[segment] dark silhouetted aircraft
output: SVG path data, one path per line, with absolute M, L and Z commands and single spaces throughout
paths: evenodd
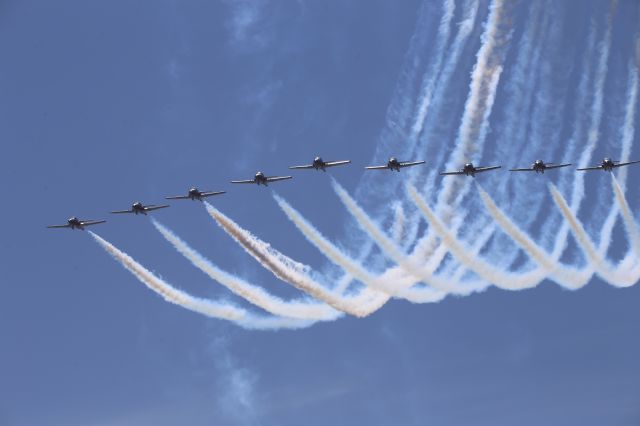
M 611 172 L 615 168 L 629 165 L 631 164 L 640 163 L 640 160 L 627 162 L 622 163 L 618 161 L 614 161 L 609 158 L 604 158 L 600 165 L 591 167 L 581 168 L 576 169 L 579 171 L 602 170 Z
M 231 181 L 231 183 L 240 184 L 254 184 L 268 186 L 268 183 L 284 180 L 291 179 L 293 176 L 277 176 L 269 177 L 265 176 L 263 172 L 257 172 L 252 180 L 243 180 Z
M 51 225 L 46 228 L 64 228 L 77 229 L 84 230 L 84 227 L 97 224 L 104 223 L 107 221 L 105 220 L 91 220 L 85 221 L 81 220 L 76 217 L 72 217 L 67 220 L 67 224 L 63 225 Z
M 138 214 L 142 214 L 146 215 L 147 213 L 151 211 L 160 209 L 170 207 L 169 205 L 149 205 L 145 206 L 140 202 L 134 202 L 130 210 L 113 211 L 110 213 L 115 214 L 122 214 L 129 213 Z
M 480 173 L 501 168 L 501 166 L 477 167 L 475 167 L 472 163 L 468 163 L 464 165 L 463 169 L 457 171 L 449 172 L 441 172 L 440 175 L 463 175 L 475 177 L 475 173 Z
M 520 168 L 510 169 L 510 171 L 515 172 L 530 172 L 543 173 L 547 170 L 566 167 L 571 165 L 570 163 L 562 164 L 550 164 L 552 163 L 546 164 L 541 160 L 537 160 L 528 168 Z
M 216 191 L 218 192 L 210 191 L 201 191 L 194 187 L 193 187 L 188 190 L 188 195 L 164 197 L 169 200 L 180 199 L 191 199 L 192 201 L 197 200 L 201 201 L 205 198 L 211 196 L 220 195 L 226 193 L 225 191 Z
M 325 162 L 321 157 L 315 157 L 312 164 L 306 165 L 296 166 L 292 166 L 288 169 L 312 169 L 326 171 L 325 168 L 348 164 L 352 161 L 348 160 L 334 161 Z
M 386 165 L 378 166 L 368 166 L 364 169 L 371 170 L 381 170 L 386 169 L 391 170 L 395 170 L 399 172 L 401 168 L 403 168 L 423 164 L 425 163 L 425 161 L 403 162 L 398 161 L 396 157 L 391 157 Z

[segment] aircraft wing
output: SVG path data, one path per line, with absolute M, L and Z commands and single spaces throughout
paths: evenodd
M 116 214 L 120 214 L 133 213 L 133 210 L 121 210 L 119 211 L 112 211 L 109 213 Z
M 532 168 L 514 168 L 516 169 L 511 169 L 508 171 L 515 172 L 531 172 L 536 171 Z
M 292 166 L 288 168 L 290 169 L 312 169 L 313 167 L 313 165 L 301 165 L 299 166 Z
M 457 171 L 453 172 L 441 172 L 440 175 L 462 175 L 465 173 L 462 171 Z
M 476 174 L 477 173 L 489 171 L 501 168 L 501 166 L 491 166 L 487 167 L 479 167 L 475 169 Z
M 366 166 L 365 169 L 368 170 L 379 170 L 388 169 L 388 166 L 384 165 L 385 166 Z
M 342 165 L 351 163 L 351 161 L 349 160 L 340 160 L 342 161 L 337 161 L 325 162 L 325 167 L 330 167 Z
M 151 211 L 160 209 L 170 207 L 169 205 L 148 205 L 150 206 L 145 206 L 144 209 L 146 211 Z
M 48 228 L 68 228 L 71 226 L 68 224 L 64 224 L 66 225 L 50 225 L 46 227 Z
M 166 197 L 164 198 L 168 200 L 179 199 L 188 199 L 191 197 L 182 195 L 183 196 L 174 196 Z
M 83 226 L 87 226 L 92 225 L 104 223 L 107 221 L 105 220 L 93 220 L 91 221 L 81 221 L 81 225 Z
M 239 180 L 231 181 L 231 183 L 238 184 L 252 184 L 256 183 L 255 180 L 251 179 L 252 180 Z
M 548 169 L 552 169 L 561 168 L 573 165 L 571 163 L 567 163 L 565 164 L 557 164 L 559 165 L 553 164 L 547 164 L 546 167 Z
M 292 179 L 292 176 L 274 176 L 272 177 L 267 177 L 267 182 L 272 182 L 284 180 Z
M 597 170 L 601 170 L 602 168 L 602 166 L 592 166 L 594 167 L 579 168 L 575 170 L 580 171 L 586 171 Z
M 423 164 L 426 162 L 424 161 L 417 161 L 415 162 L 401 162 L 400 165 L 401 168 L 406 167 L 408 167 Z
M 226 193 L 226 191 L 211 191 L 207 192 L 202 192 L 200 196 L 203 197 L 205 197 L 219 195 Z
M 619 167 L 628 165 L 638 163 L 640 163 L 640 160 L 636 160 L 638 161 L 634 161 L 622 163 L 618 163 L 613 167 Z

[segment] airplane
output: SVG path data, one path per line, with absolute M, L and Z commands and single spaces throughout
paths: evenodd
M 478 173 L 484 172 L 501 168 L 501 166 L 477 167 L 475 167 L 472 163 L 468 163 L 464 165 L 463 169 L 453 172 L 441 172 L 440 175 L 463 175 L 475 177 L 475 174 Z
M 310 169 L 321 170 L 326 172 L 325 168 L 332 167 L 351 163 L 351 160 L 332 161 L 326 162 L 320 157 L 315 157 L 312 164 L 306 165 L 296 166 L 292 166 L 288 169 Z
M 391 170 L 395 170 L 399 172 L 401 168 L 423 164 L 426 162 L 424 161 L 406 162 L 402 162 L 398 161 L 396 157 L 391 157 L 386 165 L 380 166 L 368 166 L 364 168 L 367 170 L 381 170 L 386 169 Z
M 520 168 L 510 169 L 510 171 L 515 172 L 527 171 L 530 172 L 532 171 L 538 173 L 543 173 L 547 170 L 565 167 L 572 165 L 570 163 L 562 164 L 550 164 L 552 163 L 546 164 L 541 160 L 537 160 L 528 168 Z
M 216 191 L 218 192 L 210 191 L 201 191 L 194 187 L 193 187 L 188 190 L 188 195 L 164 197 L 169 200 L 178 199 L 191 199 L 192 201 L 197 200 L 202 201 L 206 197 L 218 195 L 226 193 L 226 191 Z
M 231 181 L 231 183 L 242 184 L 254 184 L 268 186 L 268 183 L 273 182 L 290 179 L 292 179 L 292 176 L 278 176 L 268 177 L 264 175 L 264 173 L 259 171 L 255 175 L 253 179 L 249 180 L 243 180 Z
M 142 214 L 146 215 L 148 212 L 159 209 L 170 207 L 169 205 L 149 205 L 145 206 L 140 202 L 136 202 L 132 204 L 131 209 L 127 210 L 115 211 L 111 211 L 112 214 L 117 214 L 132 213 L 137 215 Z
M 611 172 L 615 168 L 637 163 L 640 163 L 640 160 L 627 162 L 622 163 L 618 161 L 614 161 L 609 158 L 604 158 L 600 165 L 591 167 L 581 168 L 576 169 L 579 171 L 602 170 Z
M 67 220 L 67 224 L 63 225 L 51 225 L 46 228 L 64 228 L 77 229 L 84 230 L 85 225 L 86 226 L 104 223 L 107 221 L 105 220 L 91 220 L 85 221 L 81 220 L 76 217 L 72 217 Z

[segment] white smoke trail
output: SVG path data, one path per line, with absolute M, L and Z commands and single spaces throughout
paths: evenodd
M 231 304 L 198 298 L 188 294 L 172 286 L 145 268 L 128 255 L 117 248 L 93 232 L 88 231 L 98 244 L 131 273 L 150 289 L 158 294 L 166 301 L 211 318 L 226 320 L 248 329 L 263 330 L 273 330 L 285 328 L 294 329 L 303 328 L 312 325 L 312 321 L 280 317 L 263 317 L 252 314 L 245 310 Z
M 613 173 L 611 174 L 612 180 L 612 186 L 614 191 L 617 204 L 622 213 L 623 219 L 629 240 L 631 244 L 631 248 L 636 259 L 640 262 L 640 231 L 625 197 L 622 187 L 618 182 Z
M 502 0 L 493 0 L 490 7 L 490 11 L 482 38 L 482 44 L 476 56 L 476 62 L 472 74 L 470 86 L 470 92 L 467 98 L 461 123 L 456 140 L 455 147 L 447 164 L 446 168 L 457 168 L 466 161 L 482 151 L 488 126 L 488 121 L 493 105 L 497 88 L 502 70 L 502 64 L 506 50 L 504 47 L 511 36 L 511 31 L 506 21 L 509 21 L 511 4 Z M 460 202 L 469 189 L 469 182 L 465 179 L 447 179 L 438 195 L 437 210 L 443 217 L 445 222 L 449 227 Z M 435 235 L 429 231 L 417 245 L 414 252 L 421 254 L 423 258 L 429 258 L 437 248 Z
M 383 305 L 389 299 L 383 295 L 366 289 L 355 296 L 344 296 L 326 288 L 309 277 L 309 268 L 287 257 L 239 226 L 229 218 L 205 201 L 205 206 L 208 212 L 221 228 L 231 236 L 241 247 L 264 267 L 278 278 L 309 294 L 313 297 L 326 303 L 338 310 L 355 316 L 362 317 L 368 315 Z M 352 275 L 358 279 L 358 275 Z
M 428 270 L 414 262 L 403 252 L 401 248 L 390 239 L 384 233 L 336 181 L 332 178 L 333 189 L 364 231 L 374 240 L 387 256 L 397 263 L 410 280 L 409 285 L 422 281 L 427 285 L 443 292 L 453 293 L 457 293 L 458 287 L 455 283 L 439 277 L 434 274 L 432 270 Z M 415 301 L 412 296 L 403 290 L 408 287 L 407 283 L 401 286 L 401 283 L 397 283 L 394 287 L 392 296 L 403 297 L 410 301 Z M 428 289 L 414 289 L 413 294 L 423 292 L 419 290 L 426 290 L 431 297 L 433 292 Z M 464 287 L 465 294 L 473 290 L 471 287 Z M 436 297 L 444 296 L 434 293 Z M 425 297 L 419 297 L 421 301 Z
M 595 270 L 601 278 L 612 285 L 619 287 L 628 287 L 634 285 L 640 278 L 639 274 L 632 274 L 626 270 L 616 269 L 605 259 L 601 256 L 582 225 L 576 217 L 565 200 L 554 185 L 550 183 L 549 186 L 553 199 L 571 228 L 573 234 L 580 247 Z
M 470 230 L 469 235 L 473 237 L 471 241 L 472 246 L 471 249 L 471 255 L 477 257 L 493 235 L 496 229 L 495 223 L 488 226 L 480 226 L 474 225 Z M 464 265 L 457 265 L 450 275 L 453 282 L 459 282 L 463 285 L 462 281 L 464 274 L 468 272 L 468 271 Z M 478 288 L 477 291 L 483 290 L 483 288 Z M 448 275 L 446 270 L 443 274 Z M 486 283 L 484 287 L 489 287 Z
M 397 202 L 394 207 L 394 219 L 392 232 L 395 243 L 399 245 L 403 245 L 403 240 L 405 233 L 405 222 L 406 218 L 403 207 L 401 202 Z
M 592 79 L 593 72 L 591 64 L 596 53 L 597 33 L 595 25 L 591 22 L 580 67 L 581 71 L 576 93 L 574 107 L 575 115 L 572 121 L 573 125 L 572 131 L 564 151 L 562 162 L 574 162 L 577 150 L 581 148 L 585 135 L 584 111 L 588 109 L 590 98 L 589 86 Z M 543 245 L 549 247 L 554 258 L 559 258 L 565 250 L 569 233 L 569 227 L 559 214 L 548 214 L 544 223 L 541 228 L 541 234 L 543 239 Z M 567 190 L 573 183 L 576 177 L 573 170 L 559 170 L 560 189 Z M 551 122 L 551 129 L 556 129 L 560 127 L 560 122 Z M 526 205 L 524 209 L 515 210 L 514 214 L 520 215 L 520 211 L 526 211 Z M 545 144 L 547 139 L 538 139 L 540 144 Z M 557 102 L 555 96 L 550 102 Z M 537 127 L 533 129 L 539 131 Z
M 332 321 L 343 315 L 327 305 L 312 301 L 286 301 L 269 293 L 262 288 L 251 284 L 220 269 L 183 241 L 170 230 L 151 217 L 152 223 L 161 234 L 178 252 L 184 256 L 195 266 L 215 281 L 221 284 L 237 295 L 272 314 L 286 317 L 318 321 Z
M 418 72 L 422 67 L 422 63 L 425 58 L 424 52 L 432 38 L 429 34 L 431 22 L 433 15 L 429 9 L 431 2 L 424 2 L 418 15 L 414 32 L 411 38 L 409 47 L 405 57 L 403 66 L 395 88 L 391 104 L 388 108 L 385 120 L 385 125 L 381 133 L 379 142 L 374 158 L 380 158 L 387 155 L 391 148 L 399 142 L 407 140 L 406 136 L 412 115 L 411 111 L 415 106 L 416 99 L 414 94 L 419 84 Z M 446 9 L 447 3 L 453 0 L 444 0 Z M 404 150 L 411 149 L 407 145 Z
M 490 196 L 478 185 L 479 192 L 487 210 L 496 222 L 501 226 L 503 231 L 533 259 L 537 264 L 541 266 L 550 277 L 559 284 L 569 289 L 577 289 L 586 285 L 591 278 L 593 274 L 590 268 L 579 270 L 575 268 L 570 268 L 564 267 L 558 263 L 559 258 L 554 258 L 536 245 L 531 238 L 508 218 L 497 206 Z
M 597 66 L 595 79 L 593 100 L 591 106 L 589 127 L 587 133 L 587 141 L 585 145 L 581 147 L 582 153 L 578 163 L 578 167 L 583 167 L 587 166 L 591 159 L 596 148 L 600 133 L 599 130 L 602 118 L 604 94 L 604 87 L 608 70 L 608 63 L 611 41 L 612 21 L 617 5 L 617 0 L 613 0 L 609 12 L 605 34 L 599 46 L 600 55 Z M 571 211 L 577 214 L 585 195 L 584 178 L 584 173 L 575 173 L 572 188 L 571 205 Z M 554 257 L 563 252 L 566 247 L 568 234 L 568 227 L 570 224 L 567 220 L 558 232 L 556 242 L 553 253 Z
M 447 128 L 454 119 L 452 114 L 444 114 L 450 107 L 452 97 L 445 92 L 452 87 L 451 80 L 460 64 L 462 55 L 474 30 L 479 7 L 479 0 L 468 0 L 463 6 L 463 12 L 461 21 L 457 23 L 458 28 L 454 39 L 447 50 L 446 62 L 438 74 L 432 74 L 428 76 L 424 100 L 413 129 L 416 138 L 412 157 L 425 155 L 435 164 L 442 163 L 447 151 L 447 144 L 432 142 L 445 139 L 440 129 Z M 408 248 L 412 247 L 416 241 L 418 236 L 420 217 L 413 208 L 410 218 L 411 228 L 404 246 Z M 433 168 L 429 173 L 426 182 L 426 187 L 430 188 L 434 187 L 434 181 L 438 174 Z M 429 256 L 430 263 L 438 263 L 436 256 Z M 446 252 L 436 249 L 436 254 L 443 258 Z M 416 174 L 409 174 L 410 181 L 415 181 Z
M 292 207 L 283 199 L 274 193 L 273 196 L 280 207 L 287 216 L 308 240 L 312 244 L 325 256 L 336 265 L 342 268 L 348 273 L 371 289 L 386 293 L 386 295 L 378 300 L 379 306 L 372 305 L 369 309 L 373 312 L 383 305 L 389 299 L 391 295 L 398 293 L 398 286 L 401 284 L 407 285 L 406 279 L 402 283 L 402 274 L 398 274 L 398 271 L 389 271 L 388 274 L 380 276 L 373 276 L 361 265 L 342 252 L 307 221 Z M 442 300 L 447 294 L 443 292 L 431 292 L 428 297 L 424 294 L 420 303 L 435 302 Z M 409 286 L 416 282 L 414 279 L 408 281 Z
M 460 58 L 466 46 L 475 25 L 479 4 L 478 0 L 472 0 L 465 9 L 463 19 L 459 24 L 456 36 L 449 49 L 449 54 L 436 85 L 435 90 L 432 96 L 432 103 L 425 127 L 425 120 L 423 119 L 420 129 L 424 134 L 416 148 L 419 153 L 424 151 L 424 142 L 429 143 L 433 141 L 439 141 L 445 138 L 439 130 L 446 121 L 442 116 L 443 111 L 446 109 L 444 105 L 448 98 L 445 92 L 450 86 L 451 80 L 460 62 Z M 430 152 L 429 156 L 436 165 L 442 163 L 446 152 L 444 148 L 445 144 L 438 143 L 435 148 L 439 150 L 435 154 Z M 426 186 L 431 189 L 434 185 L 435 177 L 439 174 L 433 169 L 429 174 Z M 429 147 L 433 147 L 432 143 Z
M 441 18 L 435 43 L 435 48 L 434 61 L 430 69 L 425 75 L 422 84 L 421 94 L 418 100 L 418 104 L 417 113 L 412 126 L 412 134 L 414 137 L 420 133 L 431 102 L 435 84 L 438 79 L 444 57 L 446 45 L 450 35 L 451 22 L 455 12 L 455 0 L 445 0 L 443 3 L 443 14 Z
M 481 278 L 501 289 L 508 290 L 520 290 L 534 287 L 538 284 L 546 277 L 546 273 L 541 270 L 535 270 L 525 275 L 517 273 L 513 273 L 497 269 L 478 257 L 471 255 L 472 251 L 459 242 L 455 237 L 447 228 L 446 224 L 436 216 L 413 186 L 407 184 L 407 192 L 428 221 L 436 234 L 440 237 L 443 243 L 459 262 L 471 269 Z
M 619 160 L 626 163 L 630 158 L 635 133 L 634 120 L 637 106 L 638 86 L 638 72 L 632 64 L 629 65 L 629 72 L 627 94 L 627 100 L 624 121 L 621 132 L 621 136 L 622 146 Z M 612 207 L 603 225 L 601 233 L 599 248 L 599 252 L 601 256 L 605 256 L 607 251 L 613 230 L 619 211 L 619 203 Z M 616 185 L 619 183 L 621 193 L 625 193 L 628 170 L 623 166 L 619 171 L 619 181 L 614 181 Z

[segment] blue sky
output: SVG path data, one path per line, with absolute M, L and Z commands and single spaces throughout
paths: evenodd
M 413 304 L 396 299 L 365 319 L 346 318 L 296 331 L 256 332 L 200 316 L 164 302 L 104 253 L 85 233 L 44 229 L 73 215 L 110 220 L 94 230 L 174 285 L 196 295 L 230 301 L 250 308 L 189 264 L 166 243 L 145 217 L 107 217 L 110 210 L 125 208 L 136 200 L 154 204 L 191 186 L 229 192 L 214 200 L 217 208 L 279 250 L 331 276 L 336 269 L 293 227 L 272 199 L 272 190 L 287 199 L 326 235 L 356 256 L 363 247 L 360 233 L 323 174 L 308 172 L 271 188 L 231 187 L 228 180 L 249 178 L 258 170 L 277 175 L 320 154 L 326 159 L 352 159 L 354 164 L 329 173 L 387 225 L 395 200 L 402 200 L 405 179 L 423 182 L 420 172 L 364 176 L 360 167 L 411 148 L 398 111 L 404 104 L 414 109 L 420 82 L 434 60 L 436 29 L 442 13 L 442 1 L 226 1 L 90 2 L 66 0 L 57 2 L 4 2 L 0 8 L 0 138 L 3 148 L 0 172 L 6 207 L 2 209 L 0 328 L 0 424 L 12 425 L 339 424 L 636 425 L 640 419 L 638 288 L 616 289 L 596 278 L 580 291 L 567 291 L 548 281 L 534 289 L 511 293 L 493 288 L 468 297 L 449 297 L 437 304 Z M 577 99 L 581 76 L 596 73 L 600 51 L 587 49 L 590 31 L 601 42 L 610 2 L 573 0 L 554 6 L 555 21 L 544 21 L 544 7 L 535 16 L 528 2 L 519 3 L 513 10 L 512 30 L 484 151 L 475 161 L 515 160 L 530 164 L 524 153 L 562 156 L 578 122 L 589 128 L 589 112 L 596 101 L 591 91 L 582 110 Z M 198 203 L 178 202 L 154 216 L 217 264 L 284 298 L 300 294 L 261 268 L 217 226 Z M 598 145 L 593 162 L 620 147 L 618 142 L 640 13 L 636 0 L 619 0 L 614 18 Z M 505 127 L 516 91 L 509 83 L 517 71 L 519 45 L 530 22 L 562 22 L 556 38 L 547 37 L 527 81 L 558 96 L 550 113 L 535 102 L 523 113 L 524 142 L 538 132 L 553 145 L 527 151 L 532 142 L 505 144 Z M 488 11 L 488 1 L 482 0 L 474 27 L 448 86 L 442 89 L 441 112 L 426 128 L 415 155 L 432 157 L 452 151 Z M 501 174 L 482 181 L 508 212 L 539 194 L 550 203 L 545 180 L 511 177 L 504 188 Z M 612 202 L 608 175 L 586 176 L 587 197 L 579 216 L 596 237 Z M 610 259 L 617 260 L 627 251 L 622 226 L 616 225 Z M 549 206 L 530 224 L 532 234 L 544 239 L 544 221 L 556 213 Z M 633 192 L 640 170 L 629 170 L 629 200 L 635 213 L 639 205 Z M 494 261 L 505 239 L 496 238 L 482 254 Z M 456 1 L 452 39 L 469 2 Z M 583 261 L 573 242 L 563 260 Z M 468 196 L 471 214 L 480 214 L 481 205 L 474 194 Z M 553 179 L 566 191 L 569 173 Z M 377 256 L 369 263 L 375 272 L 386 261 Z M 427 195 L 433 204 L 442 181 Z M 635 135 L 632 154 L 640 156 Z M 543 126 L 532 125 L 537 113 Z

